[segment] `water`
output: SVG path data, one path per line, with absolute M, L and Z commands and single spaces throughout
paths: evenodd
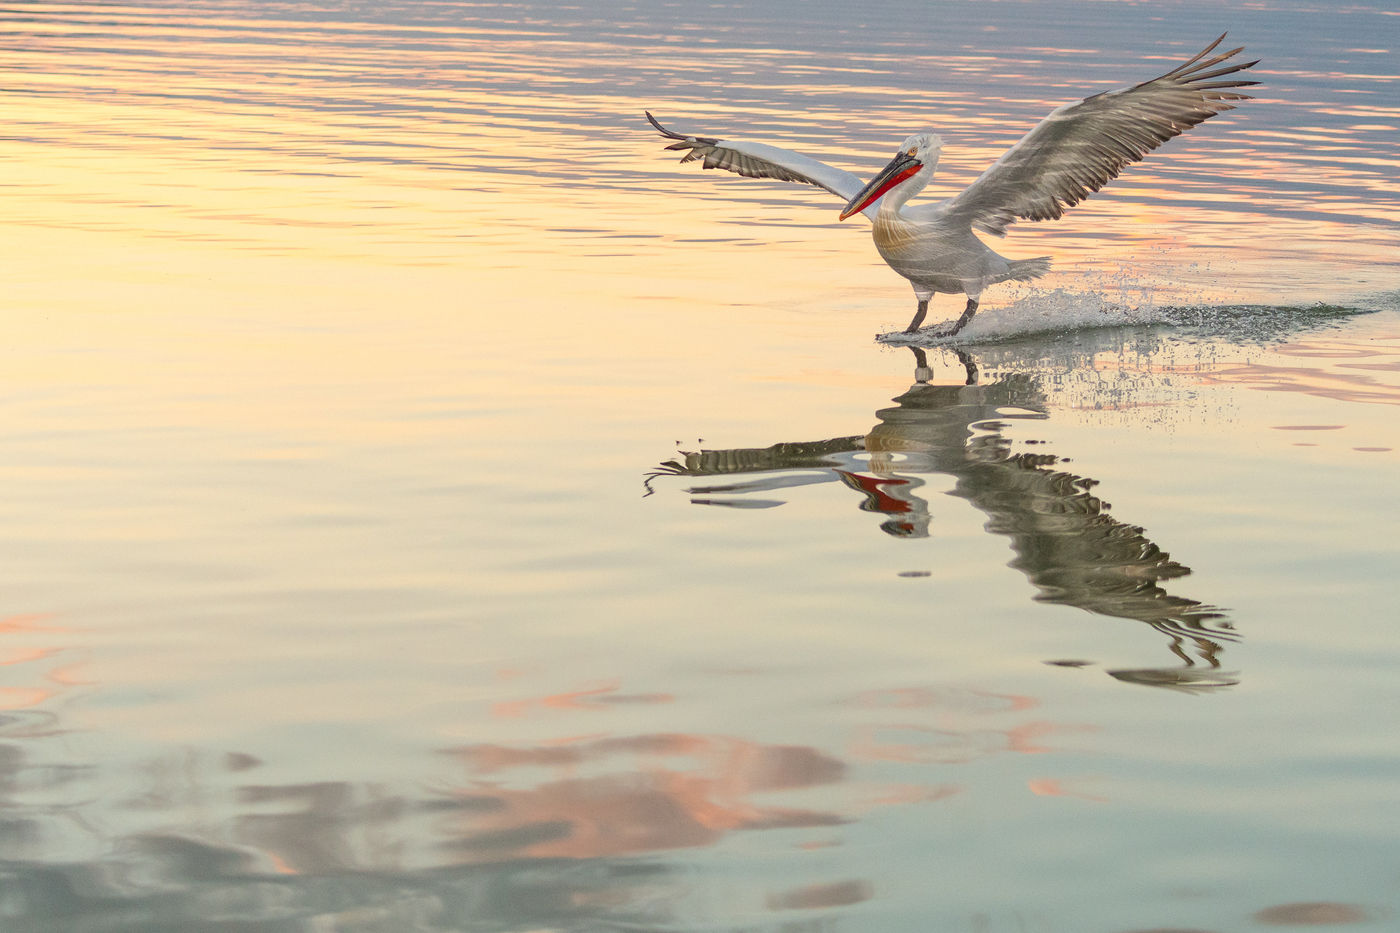
M 0 498 L 0 927 L 8 931 L 1101 931 L 1247 931 L 1294 925 L 1389 931 L 1400 913 L 1396 475 L 1400 444 L 1400 134 L 1393 12 L 1380 5 L 1133 3 L 633 5 L 599 10 L 557 3 L 11 3 L 1 10 L 6 67 L 0 109 L 7 298 Z M 1163 71 L 1225 30 L 1262 60 L 1258 98 L 1172 142 L 1055 224 L 1019 224 L 998 248 L 1011 257 L 1054 256 L 1057 271 L 1032 287 L 997 287 L 959 342 L 900 346 L 913 296 L 824 192 L 680 167 L 640 117 L 645 108 L 684 131 L 760 137 L 870 173 L 909 132 L 934 128 L 948 141 L 933 192 L 964 183 L 1055 104 Z

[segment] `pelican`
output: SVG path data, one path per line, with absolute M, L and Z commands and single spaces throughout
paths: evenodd
M 672 143 L 667 150 L 686 150 L 681 162 L 701 160 L 704 168 L 721 168 L 744 176 L 801 182 L 817 186 L 845 200 L 841 221 L 879 205 L 872 219 L 873 240 L 882 258 L 912 285 L 918 308 L 905 333 L 918 332 L 934 293 L 966 294 L 966 307 L 952 327 L 937 328 L 931 336 L 946 337 L 959 333 L 974 316 L 985 287 L 1006 281 L 1035 279 L 1049 271 L 1050 257 L 1016 260 L 1000 256 L 977 237 L 976 231 L 1001 237 L 1016 220 L 1054 220 L 1161 144 L 1220 112 L 1234 109 L 1230 102 L 1251 99 L 1235 89 L 1258 84 L 1236 76 L 1259 62 L 1229 63 L 1244 47 L 1212 55 L 1225 38 L 1224 33 L 1200 53 L 1158 78 L 1067 104 L 1052 111 L 961 193 L 937 202 L 905 207 L 931 181 L 944 143 L 934 132 L 918 133 L 905 140 L 889 163 L 866 184 L 853 174 L 793 151 L 758 142 L 685 135 L 667 129 L 648 111 L 648 122 Z

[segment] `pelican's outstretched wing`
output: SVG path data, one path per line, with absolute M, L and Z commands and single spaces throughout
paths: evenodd
M 670 150 L 688 150 L 680 162 L 703 160 L 703 168 L 721 168 L 747 177 L 768 178 L 806 183 L 825 189 L 845 201 L 850 201 L 864 186 L 864 182 L 855 175 L 799 153 L 762 143 L 738 140 L 728 140 L 682 135 L 666 129 L 647 111 L 646 118 L 664 137 L 678 141 L 666 147 Z
M 1160 77 L 1134 86 L 1099 94 L 1055 109 L 963 192 L 939 206 L 948 217 L 962 217 L 982 231 L 1001 236 L 1016 219 L 1041 220 L 1061 218 L 1064 209 L 1077 204 L 1162 143 L 1213 116 L 1233 108 L 1229 102 L 1250 98 L 1231 89 L 1259 84 L 1234 78 L 1221 79 L 1254 66 L 1257 61 L 1216 67 L 1242 51 L 1242 47 L 1208 58 L 1226 36 L 1222 36 L 1192 59 Z

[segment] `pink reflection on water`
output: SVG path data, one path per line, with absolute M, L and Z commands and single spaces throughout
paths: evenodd
M 697 735 L 655 734 L 548 747 L 467 746 L 450 752 L 466 768 L 467 780 L 458 795 L 462 803 L 461 816 L 447 817 L 445 846 L 465 861 L 492 861 L 507 858 L 591 858 L 715 844 L 725 834 L 739 830 L 834 826 L 846 819 L 832 811 L 757 804 L 750 799 L 753 795 L 831 785 L 845 778 L 845 764 L 806 746 L 765 745 L 733 738 Z M 482 779 L 486 776 L 526 767 L 547 767 L 563 775 L 520 786 Z M 576 772 L 612 761 L 613 773 L 576 776 Z

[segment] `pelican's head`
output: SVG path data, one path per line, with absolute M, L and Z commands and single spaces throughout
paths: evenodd
M 906 139 L 892 160 L 857 194 L 847 204 L 840 214 L 841 221 L 862 212 L 890 190 L 903 185 L 901 202 L 922 189 L 929 179 L 938 160 L 942 142 L 940 137 L 932 133 L 919 133 Z M 909 184 L 910 180 L 918 178 L 916 182 Z

